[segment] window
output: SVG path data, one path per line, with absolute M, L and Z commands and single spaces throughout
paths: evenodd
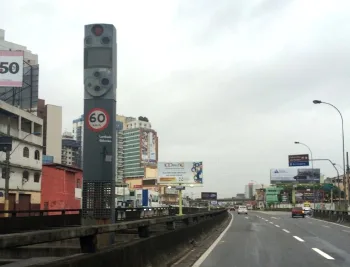
M 40 160 L 40 152 L 37 150 L 35 150 L 35 155 L 34 155 L 36 160 Z
M 29 178 L 29 172 L 27 171 L 23 171 L 22 176 L 23 179 L 28 180 Z
M 35 183 L 39 183 L 40 181 L 40 173 L 36 172 L 35 174 L 34 172 L 34 181 Z
M 28 147 L 24 147 L 23 150 L 23 157 L 29 158 L 29 148 Z

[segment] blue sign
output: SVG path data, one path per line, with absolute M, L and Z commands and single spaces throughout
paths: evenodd
M 288 158 L 289 163 L 289 167 L 307 166 L 309 166 L 309 155 L 307 154 L 300 154 L 298 155 L 289 155 Z
M 308 161 L 306 162 L 291 162 L 289 163 L 289 167 L 304 166 L 309 166 L 309 162 Z

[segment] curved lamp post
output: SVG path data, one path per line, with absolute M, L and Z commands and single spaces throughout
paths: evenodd
M 349 195 L 349 191 L 348 193 L 349 188 L 346 187 L 349 187 L 347 180 L 346 173 L 345 154 L 345 147 L 344 128 L 344 123 L 342 114 L 338 108 L 332 104 L 327 102 L 324 102 L 320 100 L 313 100 L 313 103 L 316 104 L 325 104 L 330 106 L 334 108 L 339 113 L 341 120 L 342 139 L 342 145 L 343 163 L 343 183 L 345 191 L 347 196 L 348 204 L 349 206 L 349 200 L 350 202 Z

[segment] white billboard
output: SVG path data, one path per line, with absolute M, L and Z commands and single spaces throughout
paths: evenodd
M 320 169 L 304 168 L 276 168 L 270 170 L 270 176 L 271 184 L 282 183 L 320 183 Z
M 202 186 L 203 184 L 203 162 L 158 162 L 158 183 L 165 185 L 175 185 L 173 184 L 179 185 L 179 184 L 183 185 Z
M 23 85 L 23 62 L 24 52 L 22 51 L 0 51 L 0 87 L 22 87 Z

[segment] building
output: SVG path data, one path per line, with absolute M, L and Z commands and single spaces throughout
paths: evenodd
M 41 205 L 41 209 L 47 210 L 68 209 L 81 209 L 81 198 L 82 176 L 82 170 L 78 168 L 73 167 L 55 163 L 53 164 L 44 164 L 42 174 L 42 186 Z
M 134 128 L 132 129 L 127 129 L 123 131 L 124 138 L 123 157 L 124 180 L 126 179 L 145 178 L 145 166 L 156 166 L 158 161 L 158 139 L 157 134 L 154 130 L 150 129 L 142 128 Z
M 33 53 L 25 46 L 18 44 L 5 40 L 5 30 L 0 29 L 0 50 L 9 50 L 16 51 L 14 50 L 24 51 L 23 74 L 23 86 L 20 88 L 8 87 L 4 87 L 0 88 L 0 99 L 8 103 L 9 104 L 28 111 L 35 114 L 37 106 L 38 101 L 39 89 L 39 68 L 38 55 Z
M 252 199 L 254 197 L 256 190 L 257 189 L 258 189 L 262 188 L 267 187 L 262 184 L 250 183 L 247 185 L 245 185 L 245 192 L 244 194 L 245 198 L 250 199 Z
M 43 151 L 44 155 L 51 156 L 53 157 L 53 162 L 60 164 L 61 162 L 62 144 L 61 140 L 62 136 L 61 137 L 62 131 L 62 108 L 63 107 L 49 104 L 45 104 L 45 100 L 39 98 L 38 103 L 37 112 L 37 116 L 43 119 L 43 144 L 44 148 Z
M 41 194 L 42 151 L 43 147 L 43 120 L 40 118 L 21 109 L 17 108 L 0 100 L 0 135 L 7 136 L 8 126 L 10 126 L 10 135 L 12 138 L 12 150 L 10 156 L 9 205 L 9 210 L 28 210 L 33 209 L 37 210 L 40 208 Z M 4 194 L 6 173 L 5 162 L 5 153 L 0 153 L 2 179 L 0 179 L 0 191 Z M 4 197 L 0 197 L 0 210 L 4 210 Z
M 80 151 L 81 151 L 79 142 L 75 140 L 74 141 L 73 135 L 72 133 L 66 132 L 62 134 L 62 154 L 61 163 L 65 165 L 76 167 L 78 168 L 79 164 L 80 166 L 81 158 Z
M 77 165 L 81 168 L 83 168 L 83 145 L 84 127 L 84 116 L 82 115 L 77 119 L 73 120 L 73 127 L 72 132 L 74 140 L 76 140 L 80 148 L 79 154 L 81 155 L 80 159 L 80 163 Z

